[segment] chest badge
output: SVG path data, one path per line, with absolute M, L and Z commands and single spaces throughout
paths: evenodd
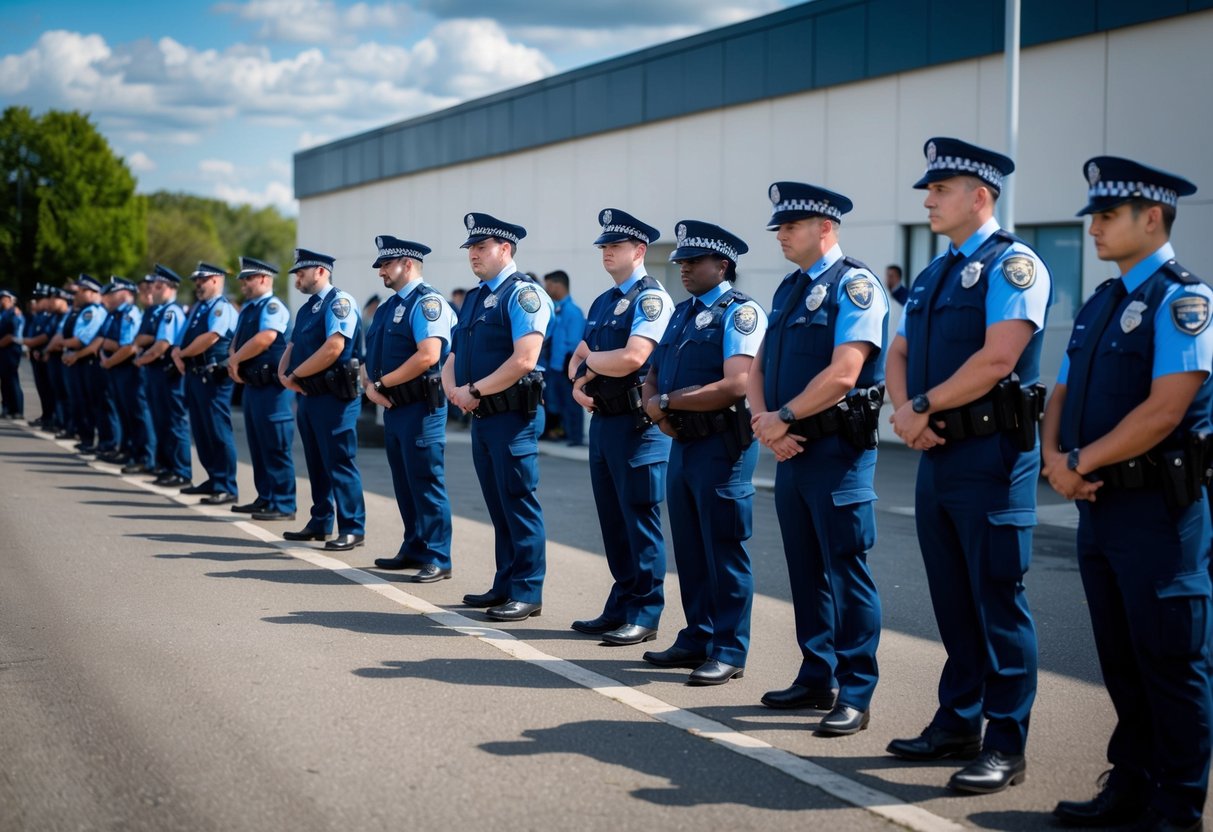
M 982 262 L 970 262 L 965 265 L 961 274 L 961 284 L 963 288 L 967 289 L 971 288 L 977 284 L 980 278 L 983 266 Z
M 316 313 L 319 312 L 322 305 L 322 301 L 317 301 L 311 308 L 312 313 Z
M 498 304 L 498 297 L 494 294 L 490 294 L 484 301 L 483 306 L 486 309 L 490 309 L 495 308 Z
M 713 315 L 711 310 L 703 310 L 695 317 L 695 325 L 697 329 L 702 329 L 708 326 L 712 322 Z
M 813 287 L 810 291 L 805 301 L 806 307 L 809 311 L 815 311 L 821 306 L 825 299 L 827 294 L 827 286 L 820 284 Z
M 1143 319 L 1143 314 L 1148 307 L 1143 301 L 1134 301 L 1130 303 L 1122 314 L 1120 321 L 1121 330 L 1125 333 L 1130 333 L 1140 325 Z
M 613 315 L 617 316 L 626 311 L 630 304 L 630 302 L 626 297 L 618 301 L 613 310 Z
M 403 306 L 397 306 L 394 311 L 393 316 L 393 323 L 399 324 L 403 318 L 405 310 Z

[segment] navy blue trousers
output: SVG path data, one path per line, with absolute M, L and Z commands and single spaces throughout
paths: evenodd
M 190 424 L 199 460 L 206 472 L 212 493 L 223 492 L 234 495 L 238 494 L 237 477 L 237 463 L 231 419 L 231 398 L 234 382 L 226 376 L 216 383 L 187 369 L 185 385 Z
M 687 624 L 677 637 L 673 645 L 734 666 L 745 666 L 748 651 L 750 620 L 753 597 L 753 575 L 745 542 L 751 536 L 754 488 L 752 479 L 758 456 L 758 443 L 754 443 L 735 460 L 728 452 L 722 435 L 688 442 L 673 441 L 670 454 L 667 499 L 682 604 Z
M 54 414 L 55 424 L 61 428 L 74 431 L 74 425 L 68 391 L 66 374 L 66 370 L 62 362 L 60 353 L 52 353 L 47 362 L 48 374 L 55 392 L 55 409 Z
M 24 395 L 19 377 L 20 353 L 13 357 L 6 355 L 0 356 L 0 410 L 7 415 L 19 416 L 24 414 Z
M 664 581 L 666 570 L 666 551 L 661 523 L 660 504 L 665 497 L 670 441 L 656 426 L 637 431 L 632 415 L 598 416 L 590 420 L 590 475 L 608 566 L 614 582 L 601 614 L 606 619 L 653 628 L 657 628 L 664 606 Z
M 192 478 L 192 462 L 190 452 L 190 433 L 184 389 L 184 381 L 173 365 L 152 364 L 145 368 L 149 395 L 148 400 L 158 450 L 159 462 L 169 473 L 188 480 Z
M 149 441 L 150 428 L 145 399 L 143 395 L 139 369 L 130 360 L 121 365 L 105 370 L 109 396 L 115 407 L 120 427 L 121 438 L 120 447 L 123 453 L 129 457 L 131 462 L 151 464 L 154 448 Z
M 983 716 L 987 721 L 983 748 L 1010 754 L 1024 754 L 1031 708 L 1036 694 L 1037 640 L 1022 580 L 1029 566 L 1040 464 L 1039 451 L 1019 452 L 1005 433 L 953 442 L 924 453 L 919 466 L 916 489 L 916 525 L 937 624 L 948 657 L 939 680 L 939 706 L 932 723 L 955 732 L 980 734 Z
M 881 602 L 867 563 L 867 551 L 876 543 L 873 478 L 877 455 L 875 450 L 863 451 L 836 435 L 808 443 L 802 453 L 776 466 L 775 499 L 792 594 L 797 641 L 803 658 L 795 683 L 813 689 L 839 688 L 838 703 L 867 710 L 878 680 L 877 651 L 881 630 Z
M 416 402 L 408 405 L 389 408 L 384 411 L 385 441 L 387 458 L 391 472 L 395 497 L 404 526 L 403 542 L 398 554 L 418 562 L 435 564 L 444 569 L 451 569 L 452 520 L 445 480 L 446 407 L 431 415 L 426 402 Z
M 365 506 L 360 473 L 356 464 L 357 447 L 356 420 L 361 407 L 359 398 L 346 402 L 327 394 L 297 396 L 297 423 L 303 446 L 310 484 L 312 503 L 308 528 L 327 533 L 331 531 L 335 515 L 339 534 L 365 534 Z
M 495 530 L 495 572 L 491 594 L 526 603 L 541 603 L 546 566 L 546 542 L 543 515 L 536 493 L 538 482 L 538 437 L 544 421 L 544 412 L 541 406 L 532 419 L 522 412 L 508 412 L 472 421 L 473 460 L 481 490 Z
M 31 359 L 30 364 L 40 405 L 40 418 L 46 423 L 55 423 L 55 394 L 54 387 L 51 381 L 48 363 L 44 361 Z
M 292 513 L 296 512 L 296 484 L 292 450 L 295 434 L 295 417 L 292 406 L 296 394 L 275 384 L 263 387 L 256 387 L 245 384 L 242 391 L 242 406 L 257 499 L 265 503 L 265 511 Z
M 118 449 L 121 438 L 121 432 L 116 408 L 109 394 L 106 376 L 107 372 L 95 358 L 82 366 L 81 383 L 86 408 L 89 412 L 96 430 L 98 451 L 112 451 Z

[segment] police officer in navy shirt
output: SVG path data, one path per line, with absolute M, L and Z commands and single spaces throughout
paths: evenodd
M 151 274 L 153 279 L 152 298 L 154 305 L 147 313 L 152 340 L 136 359 L 135 363 L 145 369 L 152 428 L 156 438 L 161 471 L 153 482 L 161 487 L 178 488 L 191 485 L 190 434 L 183 376 L 170 355 L 185 328 L 186 314 L 176 298 L 181 279 L 173 270 L 156 263 Z
M 280 382 L 297 393 L 297 422 L 304 449 L 312 496 L 310 519 L 302 530 L 283 533 L 287 540 L 326 540 L 327 550 L 345 551 L 364 544 L 366 515 L 361 476 L 356 464 L 357 448 L 356 422 L 361 403 L 358 382 L 362 350 L 362 332 L 358 308 L 352 296 L 330 284 L 334 257 L 303 249 L 296 249 L 292 272 L 297 290 L 310 298 L 297 314 L 293 332 L 279 365 Z M 338 536 L 327 541 L 335 517 Z
M 151 372 L 147 366 L 139 363 L 139 358 L 155 341 L 156 328 L 159 324 L 158 314 L 161 306 L 155 301 L 155 277 L 149 272 L 138 285 L 137 301 L 142 310 L 142 319 L 134 340 L 136 351 L 132 361 L 138 372 L 138 398 L 144 421 L 148 428 L 148 444 L 147 455 L 151 461 L 147 471 L 158 477 L 166 472 L 162 446 L 157 440 L 150 399 L 151 394 L 149 377 Z M 123 473 L 139 473 L 135 464 L 130 463 L 131 470 L 123 469 Z
M 37 283 L 32 294 L 32 313 L 26 320 L 22 343 L 29 356 L 30 364 L 40 405 L 40 416 L 30 422 L 31 426 L 50 431 L 54 426 L 55 399 L 48 368 L 46 348 L 50 340 L 53 317 L 50 311 L 52 288 L 41 283 Z
M 77 373 L 66 360 L 69 354 L 68 341 L 74 338 L 74 331 L 83 303 L 75 280 L 70 280 L 62 291 L 67 305 L 67 312 L 62 318 L 48 347 L 53 360 L 57 358 L 58 372 L 52 370 L 52 377 L 57 379 L 57 384 L 65 404 L 65 415 L 64 428 L 54 435 L 56 439 L 81 439 L 84 432 L 84 425 L 81 419 L 81 394 L 79 390 Z
M 914 187 L 928 190 L 924 202 L 932 231 L 951 240 L 947 253 L 935 259 L 916 280 L 888 358 L 886 382 L 894 406 L 893 427 L 910 448 L 926 451 L 919 464 L 916 492 L 917 530 L 938 627 L 948 657 L 938 687 L 939 707 L 922 736 L 891 741 L 889 753 L 908 760 L 933 760 L 948 756 L 979 757 L 949 780 L 950 788 L 973 793 L 997 792 L 1023 780 L 1029 717 L 1036 690 L 1036 635 L 1022 580 L 1029 564 L 1040 462 L 1036 432 L 1044 392 L 1038 388 L 1040 353 L 1052 282 L 1045 266 L 1029 247 L 1001 229 L 993 217 L 996 200 L 1014 162 L 1002 155 L 952 138 L 933 138 L 924 145 L 928 169 Z
M 0 418 L 23 418 L 24 408 L 24 398 L 19 376 L 19 367 L 22 354 L 22 339 L 24 324 L 24 318 L 18 305 L 16 295 L 7 289 L 0 289 Z
M 76 281 L 80 312 L 75 322 L 72 336 L 64 341 L 65 350 L 64 363 L 68 368 L 77 393 L 79 429 L 81 441 L 75 448 L 82 454 L 89 455 L 109 452 L 117 448 L 117 433 L 116 414 L 111 413 L 103 372 L 98 364 L 98 356 L 103 340 L 101 332 L 109 313 L 100 302 L 102 286 L 94 277 L 82 273 Z
M 762 308 L 733 287 L 738 257 L 749 247 L 729 231 L 707 222 L 686 220 L 676 226 L 677 247 L 669 258 L 680 265 L 682 284 L 692 296 L 677 306 L 654 356 L 643 387 L 647 415 L 675 440 L 670 455 L 667 500 L 686 625 L 668 650 L 645 652 L 643 659 L 661 667 L 691 667 L 690 685 L 718 685 L 743 675 L 748 649 L 753 580 L 746 542 L 752 530 L 753 474 L 758 454 L 745 401 L 749 372 L 768 325 Z
M 1209 328 L 1213 290 L 1178 263 L 1169 239 L 1179 197 L 1194 194 L 1197 188 L 1185 179 L 1124 158 L 1101 156 L 1089 160 L 1082 170 L 1089 185 L 1088 203 L 1078 214 L 1091 216 L 1090 232 L 1100 259 L 1115 263 L 1121 275 L 1102 284 L 1079 311 L 1042 429 L 1045 470 L 1053 489 L 1079 506 L 1078 559 L 1103 677 L 1118 719 L 1106 752 L 1112 767 L 1094 800 L 1060 802 L 1053 813 L 1068 825 L 1103 827 L 1134 823 L 1142 830 L 1200 830 L 1209 777 L 1211 712 L 1209 667 L 1210 535 L 1204 480 L 1213 386 L 1208 379 L 1213 361 L 1213 329 Z
M 648 245 L 659 239 L 659 231 L 622 210 L 607 208 L 599 212 L 600 235 L 593 243 L 601 249 L 603 265 L 615 284 L 592 303 L 585 332 L 569 363 L 577 403 L 593 411 L 590 433 L 590 474 L 608 565 L 614 583 L 599 617 L 572 622 L 573 630 L 601 636 L 605 643 L 620 645 L 640 643 L 654 639 L 664 604 L 666 557 L 659 506 L 664 497 L 670 440 L 644 413 L 642 387 L 652 352 L 664 335 L 673 310 L 672 300 L 658 281 L 648 275 L 643 264 Z
M 123 474 L 143 473 L 150 470 L 152 444 L 149 440 L 150 426 L 147 420 L 145 400 L 142 395 L 138 367 L 133 363 L 137 348 L 135 340 L 141 327 L 143 314 L 133 302 L 137 286 L 123 278 L 111 277 L 106 296 L 111 308 L 109 320 L 103 332 L 104 339 L 100 365 L 104 369 L 110 397 L 115 406 L 121 429 L 121 440 L 118 452 L 107 461 L 123 464 Z
M 291 319 L 285 303 L 273 296 L 273 282 L 279 267 L 250 257 L 241 257 L 238 277 L 245 300 L 237 319 L 235 335 L 231 343 L 227 369 L 234 383 L 243 384 L 242 405 L 257 497 L 251 503 L 231 506 L 232 512 L 252 514 L 253 519 L 264 521 L 294 520 L 296 508 L 296 490 L 292 448 L 295 434 L 293 406 L 296 394 L 282 386 L 278 378 L 278 365 L 286 348 L 286 333 Z
M 231 420 L 231 399 L 234 385 L 225 367 L 229 346 L 235 331 L 237 312 L 224 295 L 226 270 L 200 261 L 192 277 L 195 287 L 195 300 L 177 343 L 171 354 L 178 371 L 185 376 L 186 399 L 191 427 L 199 459 L 207 474 L 207 479 L 199 485 L 181 487 L 181 493 L 203 495 L 202 503 L 213 505 L 233 503 L 237 500 L 237 467 Z
M 48 299 L 50 319 L 48 326 L 49 339 L 44 351 L 49 379 L 54 392 L 54 410 L 53 423 L 50 427 L 55 430 L 55 438 L 65 438 L 75 434 L 71 429 L 70 410 L 62 361 L 62 328 L 71 310 L 72 294 L 67 288 L 58 288 L 48 286 L 49 294 Z
M 777 288 L 767 335 L 748 381 L 755 437 L 774 452 L 777 460 L 775 500 L 788 567 L 802 663 L 791 687 L 767 693 L 762 700 L 770 708 L 833 708 L 817 729 L 827 735 L 853 734 L 868 726 L 870 701 L 878 678 L 876 653 L 881 627 L 881 604 L 865 555 L 875 542 L 874 487 L 875 449 L 883 387 L 889 304 L 882 286 L 868 266 L 843 254 L 838 242 L 838 226 L 853 206 L 849 198 L 820 187 L 794 182 L 775 182 L 768 191 L 774 209 L 767 228 L 776 232 L 784 257 L 799 266 Z
M 527 235 L 525 228 L 482 213 L 468 213 L 463 220 L 469 236 L 462 247 L 468 249 L 469 263 L 480 284 L 466 295 L 453 336 L 452 352 L 443 366 L 443 381 L 449 401 L 472 417 L 473 460 L 484 499 L 495 529 L 495 575 L 489 591 L 464 595 L 468 606 L 486 607 L 489 618 L 505 621 L 520 621 L 541 613 L 546 545 L 542 511 L 535 492 L 538 484 L 538 437 L 543 427 L 542 374 L 536 371 L 539 354 L 552 317 L 552 302 L 543 288 L 518 271 L 513 259 L 518 242 Z
M 451 513 L 445 485 L 445 428 L 447 405 L 441 383 L 441 364 L 449 352 L 454 314 L 442 296 L 422 280 L 423 259 L 432 250 L 423 244 L 383 234 L 375 238 L 378 254 L 373 264 L 390 295 L 379 307 L 367 333 L 366 361 L 363 367 L 366 396 L 384 409 L 385 446 L 396 499 L 404 526 L 404 538 L 396 557 L 375 559 L 375 566 L 385 569 L 416 569 L 406 580 L 422 584 L 451 578 Z

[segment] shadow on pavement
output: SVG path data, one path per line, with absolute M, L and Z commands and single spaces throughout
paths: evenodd
M 153 541 L 167 543 L 210 545 L 221 547 L 266 548 L 266 544 L 246 537 L 225 537 L 201 535 L 156 533 L 136 533 L 127 536 L 142 538 Z M 190 520 L 196 522 L 203 519 L 196 515 L 189 515 Z
M 161 559 L 175 560 L 179 559 L 184 560 L 193 559 L 220 562 L 238 562 L 256 560 L 268 560 L 289 561 L 294 560 L 290 556 L 271 551 L 258 553 L 258 552 L 204 551 L 200 552 L 180 553 L 168 553 L 158 554 L 153 557 Z
M 206 573 L 207 577 L 260 580 L 275 583 L 283 583 L 309 585 L 342 586 L 354 588 L 358 586 L 340 575 L 326 569 L 315 568 L 311 569 L 261 570 L 246 569 L 229 572 L 216 572 Z
M 396 635 L 425 635 L 456 636 L 460 634 L 425 617 L 409 613 L 384 613 L 341 611 L 293 611 L 288 615 L 262 618 L 265 622 L 277 624 L 301 624 L 365 634 Z

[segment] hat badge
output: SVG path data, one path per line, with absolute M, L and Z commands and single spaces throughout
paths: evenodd
M 780 200 L 780 192 L 777 184 L 772 184 L 769 191 L 769 198 L 773 204 L 777 204 Z
M 928 143 L 926 151 L 926 154 L 928 162 L 935 163 L 937 156 L 937 149 L 935 144 L 933 141 Z
M 687 234 L 687 230 L 685 224 L 678 224 L 676 231 L 676 236 L 680 244 L 680 245 L 685 241 Z
M 1087 167 L 1087 176 L 1089 184 L 1092 186 L 1096 185 L 1100 180 L 1100 170 L 1098 166 L 1095 162 L 1090 162 Z
M 613 215 L 611 209 L 604 209 L 602 216 L 602 225 L 610 225 L 612 221 Z
M 380 249 L 384 248 L 383 236 L 376 236 L 375 243 L 376 247 Z
M 472 230 L 475 226 L 475 219 L 473 214 L 470 213 L 465 216 L 465 225 L 468 230 Z

